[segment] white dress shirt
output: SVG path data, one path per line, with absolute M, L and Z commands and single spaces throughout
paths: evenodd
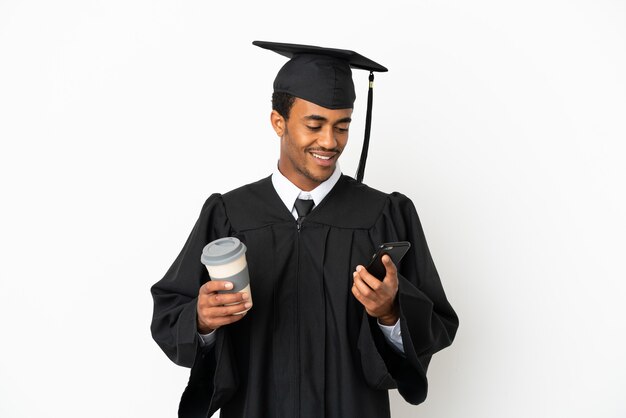
M 341 172 L 337 163 L 334 173 L 325 181 L 320 184 L 314 189 L 310 191 L 302 191 L 296 186 L 279 171 L 277 166 L 271 178 L 272 184 L 281 200 L 296 219 L 299 217 L 295 208 L 296 199 L 313 200 L 314 204 L 314 208 L 323 200 L 336 184 L 341 176 Z M 404 350 L 401 333 L 399 318 L 395 325 L 389 326 L 384 325 L 379 322 L 377 323 L 386 339 L 397 352 L 404 354 Z M 202 347 L 213 345 L 215 341 L 215 331 L 208 334 L 199 334 Z

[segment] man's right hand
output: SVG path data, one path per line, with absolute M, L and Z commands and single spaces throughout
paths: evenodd
M 233 287 L 232 283 L 225 281 L 216 281 L 207 281 L 199 290 L 197 302 L 197 321 L 198 331 L 202 334 L 207 334 L 220 327 L 238 321 L 245 316 L 246 312 L 240 313 L 252 307 L 249 294 L 245 292 L 231 293 L 217 293 L 218 291 L 229 290 Z

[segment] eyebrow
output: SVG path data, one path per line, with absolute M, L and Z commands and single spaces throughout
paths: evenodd
M 314 115 L 308 115 L 303 118 L 306 120 L 310 120 L 317 121 L 326 122 L 329 120 L 325 117 L 320 115 L 312 114 Z M 351 118 L 349 117 L 345 117 L 336 122 L 335 124 L 345 123 L 349 123 L 351 122 Z
M 317 121 L 321 121 L 326 122 L 327 120 L 328 119 L 320 115 L 312 114 L 314 115 L 308 115 L 304 117 L 304 119 L 309 120 Z

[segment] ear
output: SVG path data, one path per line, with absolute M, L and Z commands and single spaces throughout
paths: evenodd
M 282 137 L 285 131 L 286 127 L 286 121 L 276 110 L 272 110 L 270 117 L 271 124 L 276 133 L 279 137 Z

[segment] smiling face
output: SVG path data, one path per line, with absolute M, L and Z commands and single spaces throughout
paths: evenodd
M 279 167 L 280 172 L 301 190 L 310 191 L 329 178 L 335 170 L 337 160 L 348 142 L 348 131 L 351 120 L 352 109 L 328 109 L 302 99 L 296 98 L 286 121 L 275 109 L 271 115 L 271 122 L 274 129 L 281 139 Z

